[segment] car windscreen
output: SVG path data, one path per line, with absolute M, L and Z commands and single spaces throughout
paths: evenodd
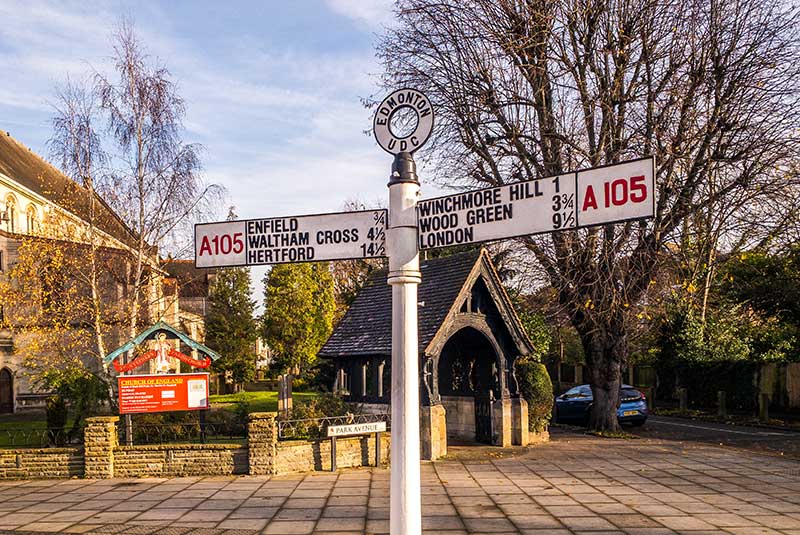
M 621 389 L 620 394 L 620 399 L 624 400 L 633 399 L 638 399 L 641 397 L 641 393 L 635 389 L 624 388 L 626 389 Z

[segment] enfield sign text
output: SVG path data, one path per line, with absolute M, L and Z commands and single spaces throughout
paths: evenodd
M 385 235 L 387 216 L 387 210 L 373 210 L 367 211 L 290 217 L 259 219 L 202 224 L 195 225 L 195 259 L 197 268 L 307 262 L 359 258 L 372 258 L 385 256 Z

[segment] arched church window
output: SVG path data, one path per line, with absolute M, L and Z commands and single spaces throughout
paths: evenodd
M 16 223 L 17 211 L 17 205 L 16 198 L 10 194 L 6 198 L 5 211 L 2 215 L 2 220 L 6 223 L 6 227 L 9 232 L 16 232 L 17 227 Z
M 28 233 L 35 233 L 38 229 L 38 213 L 36 207 L 32 204 L 28 206 L 26 213 L 26 222 L 27 226 L 26 229 Z

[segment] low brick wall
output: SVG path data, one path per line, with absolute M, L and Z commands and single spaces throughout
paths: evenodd
M 159 445 L 117 446 L 114 451 L 114 477 L 165 477 L 244 474 L 248 473 L 248 448 L 235 444 L 165 444 Z
M 23 478 L 59 478 L 82 477 L 92 478 L 165 477 L 244 474 L 265 475 L 312 471 L 329 471 L 331 467 L 330 455 L 331 439 L 303 441 L 278 441 L 276 413 L 252 413 L 249 419 L 247 444 L 170 444 L 125 446 L 117 443 L 118 417 L 112 416 L 88 418 L 84 436 L 84 448 L 57 448 L 0 450 L 0 479 Z M 337 468 L 375 466 L 375 434 L 365 436 L 345 437 L 337 438 Z M 380 464 L 388 464 L 390 457 L 390 433 L 381 433 Z
M 331 443 L 330 438 L 310 441 L 283 441 L 278 443 L 275 463 L 276 473 L 286 473 L 330 470 L 330 451 Z M 337 460 L 337 468 L 368 466 L 375 466 L 375 434 L 365 436 L 347 437 L 337 438 L 336 442 Z M 381 464 L 387 464 L 389 460 L 390 445 L 391 441 L 388 433 L 381 433 Z
M 37 449 L 0 450 L 0 479 L 58 478 L 80 477 L 84 475 L 84 460 L 82 448 L 44 448 Z

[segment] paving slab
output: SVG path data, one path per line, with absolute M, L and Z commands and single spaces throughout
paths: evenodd
M 800 459 L 702 444 L 680 443 L 663 439 L 609 440 L 556 430 L 551 443 L 529 448 L 454 447 L 446 459 L 422 465 L 423 534 L 651 535 L 704 534 L 751 535 L 800 535 Z M 389 531 L 389 470 L 369 467 L 332 473 L 294 474 L 283 476 L 186 478 L 133 480 L 0 481 L 0 534 L 68 533 L 140 535 L 385 534 Z

